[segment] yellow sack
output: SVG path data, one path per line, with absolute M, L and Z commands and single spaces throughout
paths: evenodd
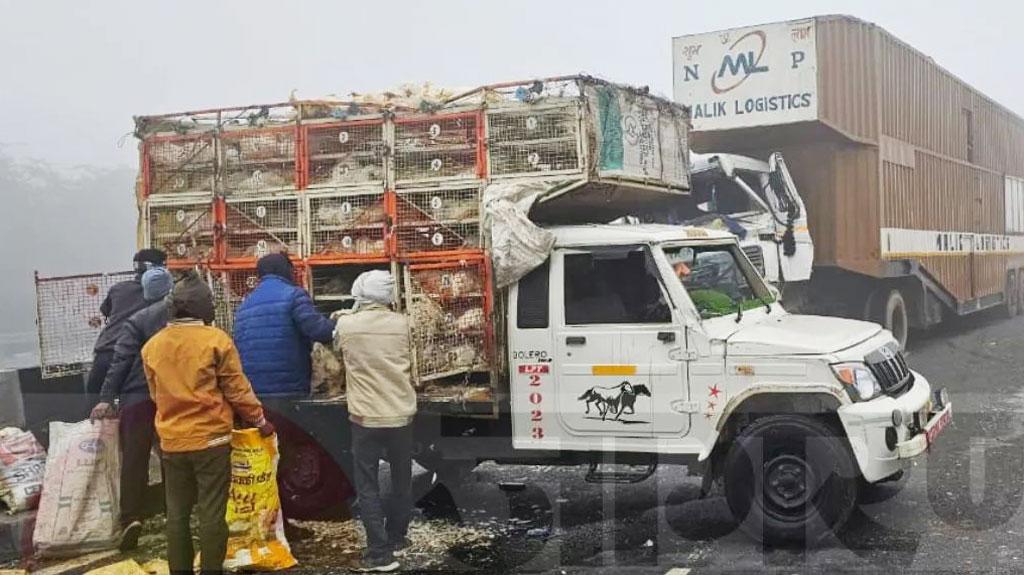
M 233 431 L 231 443 L 231 464 L 232 472 L 230 492 L 226 516 L 229 532 L 225 569 L 252 568 L 262 570 L 279 570 L 289 568 L 297 564 L 285 537 L 283 516 L 281 510 L 276 478 L 279 456 L 276 435 L 264 439 L 256 429 Z
M 130 559 L 88 571 L 84 575 L 149 575 L 136 561 Z

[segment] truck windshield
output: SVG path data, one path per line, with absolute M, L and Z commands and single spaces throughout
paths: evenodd
M 687 291 L 702 318 L 706 319 L 718 317 L 761 306 L 774 301 L 772 294 L 748 266 L 742 265 L 737 247 L 730 245 L 693 247 L 667 247 L 663 250 L 676 276 Z

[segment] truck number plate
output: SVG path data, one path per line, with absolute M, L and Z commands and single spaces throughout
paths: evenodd
M 927 444 L 930 446 L 938 436 L 947 426 L 950 423 L 952 415 L 951 410 L 946 408 L 937 420 L 926 431 Z

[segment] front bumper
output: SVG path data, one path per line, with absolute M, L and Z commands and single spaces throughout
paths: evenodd
M 925 377 L 914 371 L 915 380 L 912 387 L 899 397 L 884 396 L 868 401 L 844 405 L 839 408 L 839 415 L 862 474 L 869 483 L 891 476 L 906 467 L 911 459 L 921 456 L 952 419 L 952 406 L 950 402 L 941 405 Z M 893 417 L 898 410 L 899 417 Z

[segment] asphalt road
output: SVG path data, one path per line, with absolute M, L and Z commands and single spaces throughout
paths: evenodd
M 447 567 L 454 571 L 575 573 L 579 572 L 636 573 L 783 572 L 851 572 L 1024 571 L 1024 517 L 1021 513 L 1024 475 L 1024 319 L 1002 320 L 997 313 L 956 322 L 917 339 L 907 355 L 912 367 L 951 392 L 955 420 L 926 460 L 912 468 L 905 480 L 882 491 L 883 501 L 863 503 L 841 535 L 810 550 L 764 548 L 737 530 L 722 496 L 698 500 L 699 478 L 686 476 L 684 467 L 661 467 L 653 478 L 634 485 L 597 485 L 584 482 L 585 468 L 481 465 L 468 483 L 450 492 L 435 491 L 428 499 L 425 514 L 501 529 L 502 534 L 492 549 L 482 553 L 450 552 Z

